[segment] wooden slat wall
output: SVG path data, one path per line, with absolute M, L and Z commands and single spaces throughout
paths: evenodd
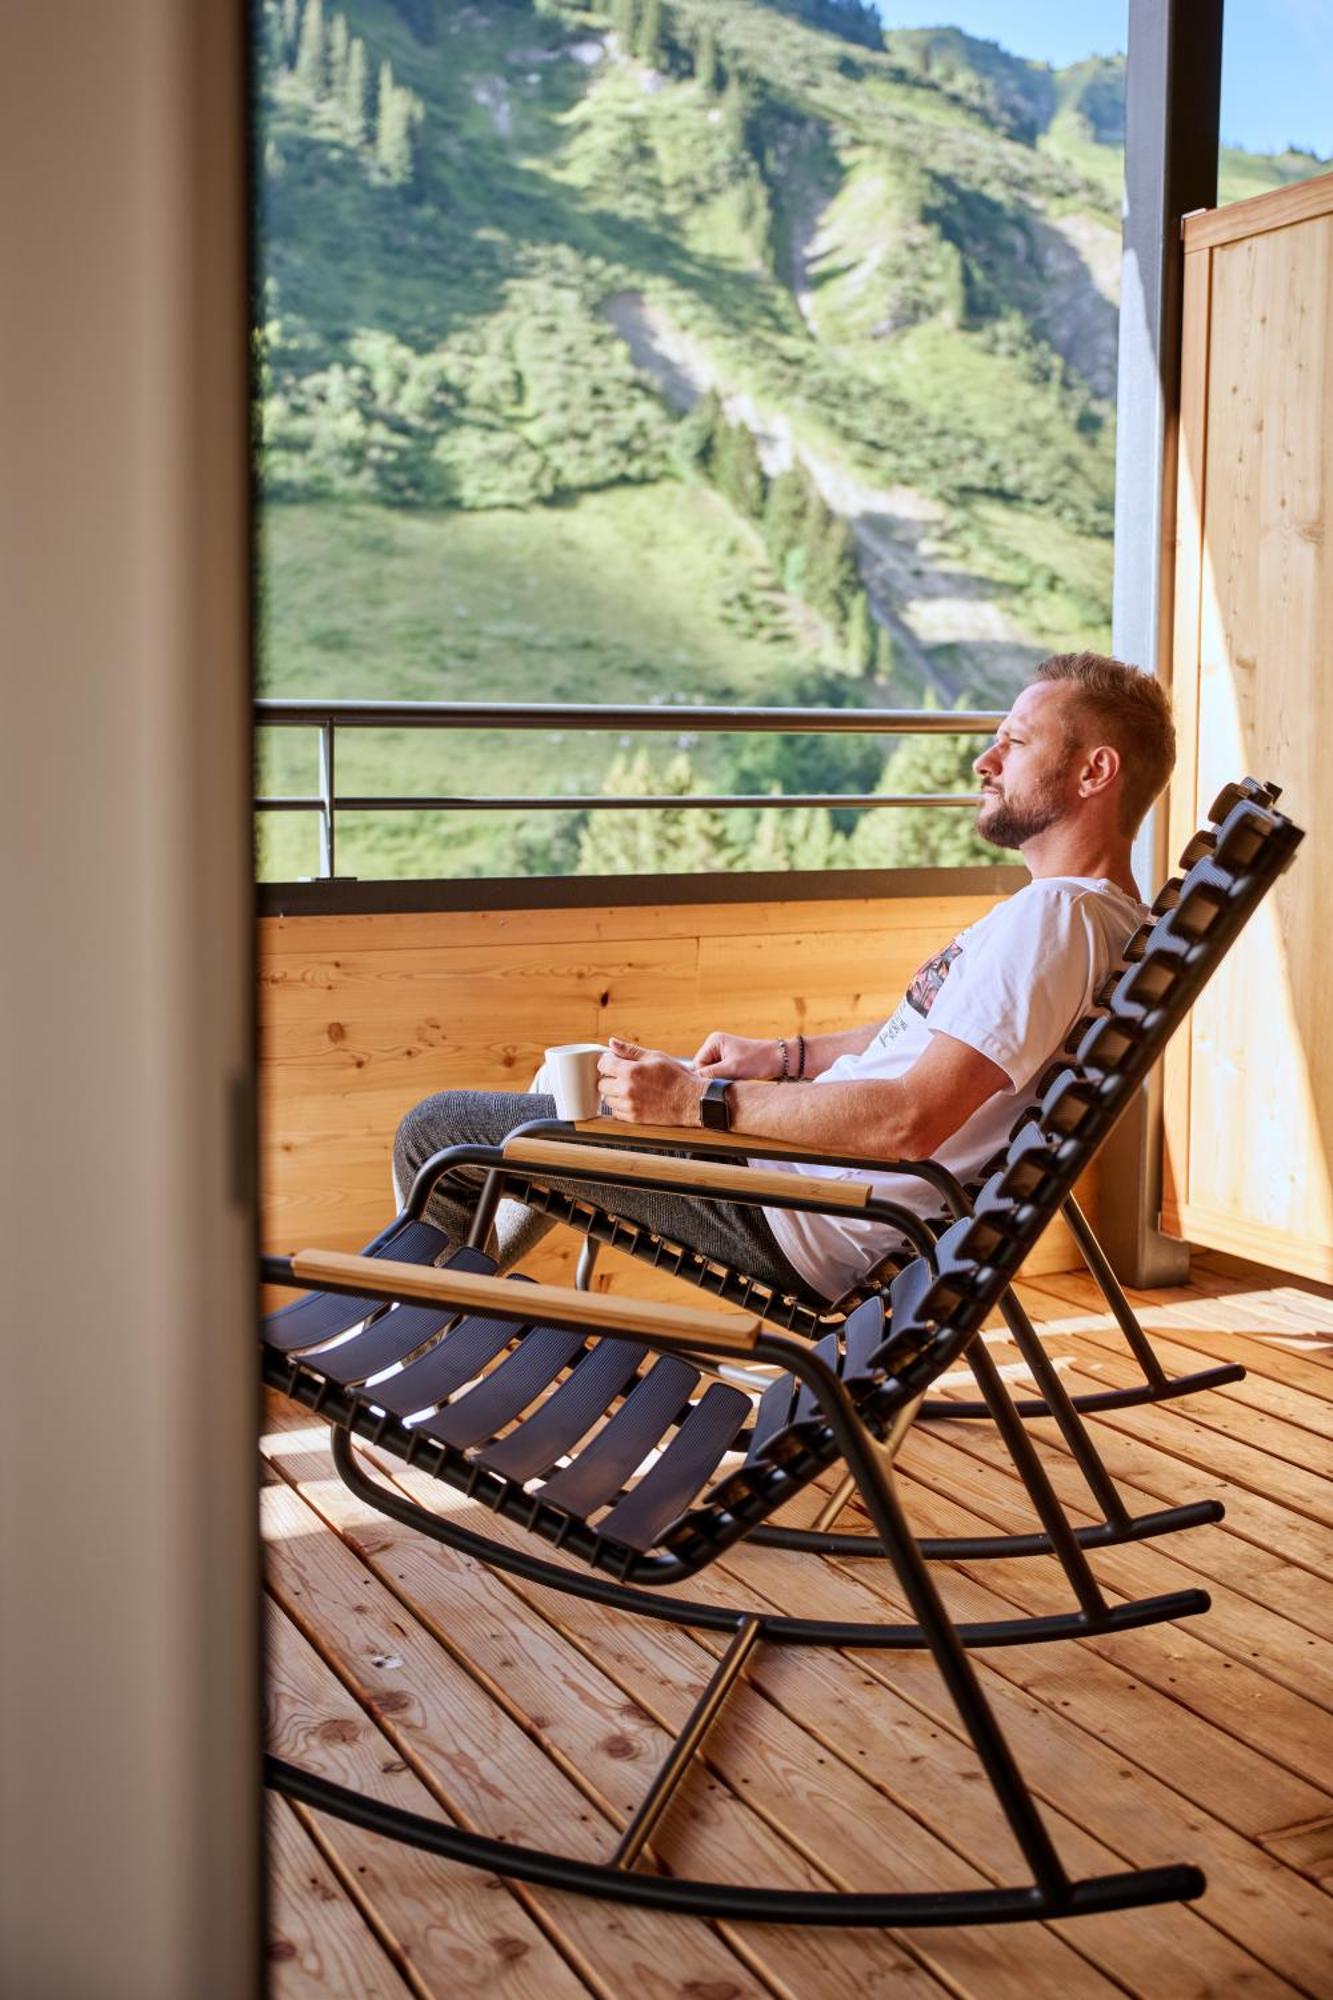
M 994 905 L 995 897 L 974 895 L 853 901 L 275 918 L 260 921 L 262 1230 L 265 1247 L 281 1252 L 309 1245 L 350 1249 L 370 1238 L 391 1215 L 390 1154 L 395 1125 L 413 1104 L 434 1091 L 453 1088 L 523 1090 L 552 1043 L 622 1035 L 688 1055 L 714 1026 L 757 1035 L 799 1028 L 815 1034 L 888 1015 L 922 960 Z M 1032 1270 L 1060 1270 L 1078 1261 L 1066 1232 L 1057 1224 L 1038 1251 Z M 528 1267 L 537 1276 L 567 1277 L 573 1241 L 562 1232 Z M 680 1287 L 637 1266 L 632 1281 L 644 1294 L 677 1295 Z
M 1325 865 L 1333 796 L 1320 776 L 1333 719 L 1333 606 L 1326 527 L 1333 480 L 1333 180 L 1332 176 L 1244 203 L 1187 222 L 1173 682 L 1182 752 L 1172 795 L 1172 844 L 1179 848 L 1224 782 L 1245 770 L 1281 783 L 1284 808 L 1308 831 L 1305 848 L 1199 1005 L 1168 1060 L 1164 1224 L 1190 1240 L 1322 1279 L 1333 1279 L 1333 1202 L 1328 1161 L 1333 1131 L 1333 1020 L 1321 952 L 1331 910 Z

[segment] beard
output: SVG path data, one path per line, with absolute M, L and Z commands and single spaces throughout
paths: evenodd
M 1000 848 L 1019 849 L 1028 841 L 1045 832 L 1063 816 L 1064 806 L 1054 783 L 1043 785 L 1026 800 L 1010 800 L 993 791 L 984 799 L 976 818 L 975 829 L 986 841 Z

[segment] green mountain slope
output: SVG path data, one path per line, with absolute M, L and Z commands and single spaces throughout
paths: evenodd
M 265 687 L 271 691 L 779 702 L 830 689 L 842 700 L 1003 699 L 1043 650 L 1108 638 L 1122 68 L 1099 59 L 1056 72 L 950 30 L 875 33 L 871 9 L 850 0 L 270 0 L 261 10 L 260 193 L 264 279 Z M 511 739 L 472 789 L 595 785 L 610 752 L 595 739 L 560 747 L 558 784 L 533 739 Z M 451 867 L 484 871 L 499 851 L 494 821 L 450 830 Z M 712 784 L 735 772 L 737 748 L 707 741 L 691 750 Z M 366 745 L 367 775 L 397 785 L 406 747 Z M 380 854 L 395 873 L 421 857 L 425 821 Z M 276 745 L 271 780 L 283 783 L 296 748 Z M 287 826 L 272 833 L 271 865 L 284 868 Z M 388 834 L 367 829 L 363 873 Z M 830 744 L 823 781 L 847 770 Z

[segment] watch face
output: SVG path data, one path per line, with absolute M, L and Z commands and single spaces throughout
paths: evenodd
M 701 1122 L 707 1128 L 717 1130 L 730 1130 L 729 1104 L 727 1094 L 729 1086 L 725 1080 L 714 1080 L 708 1084 L 701 1102 Z

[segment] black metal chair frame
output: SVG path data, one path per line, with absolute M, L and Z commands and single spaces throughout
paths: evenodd
M 892 1280 L 888 1303 L 872 1298 L 813 1348 L 752 1319 L 720 1325 L 716 1316 L 476 1276 L 481 1254 L 465 1247 L 440 1271 L 421 1251 L 434 1231 L 406 1213 L 359 1259 L 314 1252 L 262 1260 L 266 1279 L 290 1287 L 313 1277 L 322 1289 L 268 1322 L 265 1378 L 332 1421 L 337 1469 L 360 1497 L 442 1542 L 547 1585 L 671 1622 L 731 1631 L 731 1643 L 609 1863 L 590 1864 L 474 1835 L 384 1805 L 271 1758 L 268 1779 L 291 1796 L 394 1838 L 516 1878 L 694 1914 L 797 1922 L 904 1926 L 1053 1918 L 1193 1896 L 1204 1888 L 1198 1870 L 1182 1865 L 1073 1881 L 1065 1870 L 978 1682 L 967 1647 L 1032 1639 L 1037 1620 L 955 1627 L 906 1522 L 876 1440 L 893 1439 L 938 1374 L 963 1354 L 976 1358 L 978 1387 L 998 1418 L 1007 1394 L 977 1335 L 985 1317 L 1251 912 L 1293 856 L 1301 831 L 1247 796 L 1226 817 L 1213 856 L 1189 870 L 1177 907 L 1153 934 L 1141 963 L 1079 1049 L 1079 1069 L 1064 1071 L 973 1206 Z M 844 1896 L 638 1876 L 633 1867 L 753 1647 L 761 1640 L 857 1647 L 928 1646 L 1033 1878 L 1021 1887 Z M 549 1401 L 534 1404 L 536 1427 L 597 1356 L 620 1368 L 628 1329 L 631 1378 L 645 1356 L 748 1354 L 782 1371 L 752 1419 L 748 1459 L 701 1494 L 741 1425 L 728 1419 L 691 1465 L 661 1476 L 692 1426 L 696 1447 L 709 1401 L 738 1393 L 716 1383 L 668 1420 L 678 1427 L 654 1467 L 593 1524 L 602 1502 L 566 1513 L 544 1496 L 560 1488 L 562 1458 L 538 1486 L 504 1474 L 434 1425 L 457 1407 L 447 1396 L 420 1427 L 393 1412 L 382 1356 L 398 1348 L 400 1405 L 419 1391 L 413 1370 L 457 1359 L 450 1342 L 467 1343 L 495 1324 L 522 1328 L 504 1362 L 457 1400 L 481 1395 L 514 1363 L 521 1371 L 543 1334 L 574 1328 L 573 1365 Z M 916 1622 L 911 1626 L 843 1624 L 664 1598 L 654 1593 L 708 1565 L 837 1459 L 847 1467 Z M 580 1571 L 465 1529 L 368 1476 L 352 1449 L 357 1435 L 434 1474 L 582 1562 Z M 353 1327 L 345 1341 L 315 1336 L 328 1299 L 350 1299 Z M 424 1347 L 412 1300 L 428 1300 L 444 1335 Z M 1074 1621 L 1098 1630 L 1128 1608 L 1084 1609 Z M 634 1399 L 630 1391 L 594 1438 L 590 1458 Z M 481 1306 L 487 1318 L 455 1320 L 449 1308 Z M 677 1489 L 697 1499 L 676 1515 Z M 584 1346 L 586 1330 L 617 1336 Z M 494 1441 L 500 1453 L 526 1424 Z M 646 1510 L 635 1505 L 658 1479 Z M 556 1382 L 548 1367 L 533 1387 Z
M 1112 1546 L 1218 1521 L 1224 1514 L 1220 1502 L 1204 1501 L 1134 1516 L 1125 1505 L 1081 1418 L 1101 1411 L 1170 1401 L 1242 1380 L 1246 1370 L 1233 1362 L 1175 1377 L 1165 1371 L 1072 1192 L 1060 1211 L 1144 1374 L 1141 1386 L 1072 1395 L 1064 1388 L 1026 1312 L 1008 1287 L 997 1302 L 1019 1352 L 1043 1394 L 1009 1399 L 1020 1417 L 1053 1417 L 1087 1485 L 1101 1518 L 1074 1534 L 1083 1547 Z M 619 1218 L 606 1207 L 575 1201 L 504 1159 L 500 1149 L 492 1157 L 492 1170 L 476 1210 L 470 1242 L 484 1243 L 503 1189 L 585 1234 L 577 1283 L 589 1284 L 598 1244 L 604 1242 L 788 1328 L 815 1334 L 839 1323 L 879 1284 L 889 1282 L 903 1260 L 891 1253 L 860 1286 L 819 1313 L 800 1301 Z M 1091 1014 L 1078 1022 L 1042 1081 L 1043 1091 L 1078 1063 L 1078 1050 L 1112 1007 L 1116 991 L 1131 978 L 1156 924 L 1178 901 L 1185 872 L 1214 851 L 1217 826 L 1244 800 L 1270 809 L 1281 794 L 1277 786 L 1248 778 L 1224 789 L 1212 806 L 1209 825 L 1195 833 L 1181 856 L 1181 870 L 1160 892 L 1145 923 L 1129 942 L 1121 968 L 1102 983 Z M 810 1150 L 795 1156 L 804 1161 L 915 1175 L 932 1185 L 945 1207 L 930 1225 L 935 1231 L 969 1212 L 985 1179 L 1004 1161 L 1002 1151 L 969 1187 L 935 1161 L 890 1161 Z M 1031 1482 L 1031 1458 L 1013 1438 L 1012 1425 L 998 1416 L 995 1396 L 982 1393 L 976 1400 L 925 1398 L 918 1415 L 922 1420 L 995 1418 L 1042 1518 L 1046 1515 Z M 824 1522 L 816 1528 L 763 1527 L 755 1538 L 770 1545 L 847 1557 L 877 1554 L 873 1536 L 835 1532 Z M 1060 1551 L 1047 1533 L 923 1542 L 931 1557 L 975 1560 Z M 593 1148 L 661 1149 L 662 1139 L 644 1140 L 632 1125 L 577 1127 L 558 1120 L 538 1120 L 511 1135 L 581 1141 Z M 427 1161 L 408 1205 L 418 1215 L 457 1150 Z M 679 1148 L 696 1158 L 736 1159 L 736 1151 L 717 1155 L 715 1136 L 682 1130 Z M 619 1175 L 603 1167 L 584 1176 L 591 1182 L 642 1181 L 641 1174 Z M 1030 1108 L 1015 1122 L 1010 1141 L 1035 1117 Z M 1082 1595 L 1088 1580 L 1074 1572 L 1069 1579 Z M 836 1503 L 828 1511 L 829 1522 L 841 1511 Z
M 576 1208 L 536 1181 L 521 1198 L 582 1232 L 586 1240 L 575 1283 L 589 1285 L 599 1247 L 606 1245 L 656 1267 L 666 1264 L 673 1274 L 788 1329 L 815 1335 L 844 1318 L 875 1286 L 890 1279 L 900 1262 L 891 1253 L 860 1284 L 820 1312 L 742 1272 L 724 1268 L 684 1246 L 668 1243 L 605 1209 L 585 1204 Z M 1070 1192 L 1059 1210 L 1091 1277 L 1102 1294 L 1144 1378 L 1140 1385 L 1076 1394 L 1069 1401 L 1080 1414 L 1169 1402 L 1245 1379 L 1241 1364 L 1221 1364 L 1174 1377 L 1164 1368 L 1077 1199 Z M 1176 903 L 1185 871 L 1212 849 L 1216 826 L 1242 797 L 1272 806 L 1281 794 L 1278 786 L 1248 777 L 1220 793 L 1206 826 L 1197 831 L 1181 855 L 1180 874 L 1169 879 L 1154 901 L 1147 921 L 1129 942 L 1121 967 L 1106 980 L 1094 1000 L 1094 1013 L 1078 1021 L 1046 1076 L 1051 1079 L 1076 1059 L 1077 1048 L 1091 1026 L 1104 1014 L 1115 988 L 1141 956 L 1154 923 Z M 884 1161 L 868 1155 L 808 1153 L 786 1156 L 803 1162 L 917 1175 L 932 1182 L 946 1205 L 937 1227 L 964 1213 L 1004 1153 L 987 1163 L 977 1180 L 965 1186 L 935 1162 Z M 632 1126 L 604 1129 L 544 1119 L 522 1127 L 525 1135 L 573 1138 L 590 1145 L 639 1146 Z M 993 1416 L 985 1399 L 925 1399 L 920 1420 L 976 1421 Z M 1057 1414 L 1043 1396 L 1016 1398 L 1020 1415 L 1039 1419 Z M 682 1130 L 680 1147 L 695 1157 L 710 1157 L 708 1138 Z M 484 1195 L 473 1239 L 489 1228 L 499 1187 Z M 1013 1127 L 1010 1138 L 1034 1115 L 1027 1109 Z

